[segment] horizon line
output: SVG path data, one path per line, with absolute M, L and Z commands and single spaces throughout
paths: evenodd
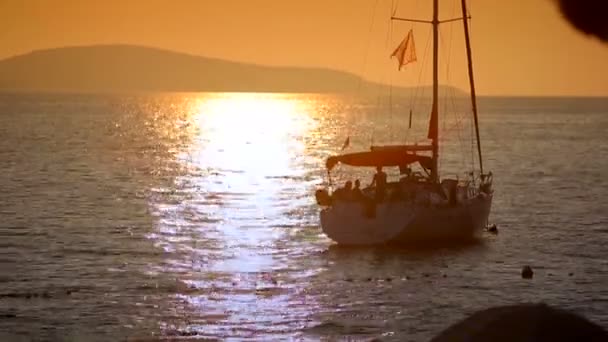
M 129 90 L 97 90 L 55 89 L 4 89 L 0 88 L 0 95 L 15 94 L 34 94 L 57 95 L 128 95 L 141 94 L 139 95 L 152 94 L 245 94 L 288 95 L 354 96 L 364 98 L 377 98 L 383 96 L 373 95 L 366 95 L 365 93 L 345 92 L 304 92 L 282 91 L 241 91 L 237 90 L 231 91 L 177 91 Z M 561 95 L 557 94 L 543 95 L 532 95 L 510 94 L 495 95 L 477 94 L 477 98 L 508 98 L 513 99 L 517 98 L 542 99 L 608 99 L 608 95 Z M 406 95 L 392 95 L 395 97 L 402 97 Z M 421 96 L 424 98 L 429 98 L 432 96 Z M 463 95 L 457 97 L 468 97 Z M 386 97 L 391 95 L 383 95 Z

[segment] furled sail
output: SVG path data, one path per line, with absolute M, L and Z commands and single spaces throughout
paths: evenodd
M 396 57 L 399 63 L 398 67 L 400 71 L 402 67 L 417 60 L 414 39 L 413 34 L 413 30 L 410 30 L 406 36 L 399 45 L 392 53 L 391 58 Z
M 388 148 L 379 147 L 368 151 L 343 154 L 329 157 L 326 162 L 326 167 L 329 172 L 339 163 L 352 166 L 365 167 L 375 167 L 379 166 L 384 167 L 405 166 L 417 162 L 423 167 L 427 169 L 431 169 L 431 157 L 412 153 L 416 150 L 410 150 L 410 146 L 403 145 Z M 424 147 L 420 146 L 421 150 Z

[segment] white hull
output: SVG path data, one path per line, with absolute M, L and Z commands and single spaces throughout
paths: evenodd
M 492 194 L 480 194 L 480 195 L 453 206 L 443 205 L 425 205 L 401 201 L 381 203 L 377 205 L 375 217 L 366 217 L 364 204 L 356 202 L 344 202 L 336 203 L 330 207 L 322 210 L 320 216 L 322 229 L 327 236 L 339 244 L 346 245 L 406 244 L 425 242 L 464 240 L 473 239 L 485 229 L 491 208 Z

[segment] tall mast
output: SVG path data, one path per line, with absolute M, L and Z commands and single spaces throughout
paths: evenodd
M 474 118 L 475 129 L 477 145 L 479 161 L 480 169 L 481 174 L 483 174 L 483 166 L 479 130 L 475 88 L 473 71 L 472 56 L 470 42 L 468 22 L 468 18 L 466 4 L 466 0 L 461 0 L 464 27 L 464 31 L 466 44 L 467 57 L 468 65 L 468 73 L 470 84 L 471 99 L 472 103 L 472 107 Z
M 433 0 L 433 19 L 432 23 L 433 27 L 433 100 L 429 131 L 429 137 L 432 141 L 432 169 L 431 175 L 432 181 L 436 183 L 439 182 L 438 161 L 439 134 L 438 115 L 438 55 L 439 25 L 440 23 L 438 19 L 438 0 Z

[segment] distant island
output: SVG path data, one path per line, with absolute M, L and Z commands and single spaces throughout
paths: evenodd
M 66 91 L 87 92 L 91 91 L 114 92 L 148 91 L 153 92 L 292 92 L 315 93 L 345 93 L 368 92 L 373 89 L 376 94 L 380 87 L 388 87 L 362 80 L 359 76 L 345 72 L 319 68 L 289 67 L 274 67 L 241 63 L 174 52 L 155 48 L 127 45 L 98 45 L 94 46 L 68 47 L 34 51 L 30 53 L 5 59 L 0 61 L 0 91 Z M 409 95 L 413 88 L 403 88 L 395 90 L 396 94 Z M 464 94 L 460 89 L 451 88 L 458 95 Z M 442 86 L 442 92 L 449 89 Z M 430 95 L 428 89 L 423 93 Z

